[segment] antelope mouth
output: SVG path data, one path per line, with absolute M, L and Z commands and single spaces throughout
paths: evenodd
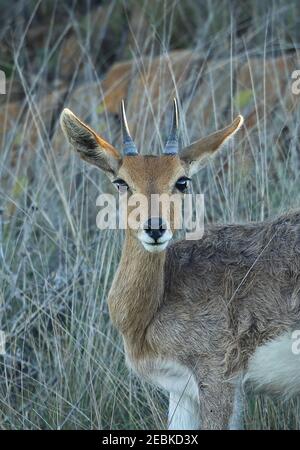
M 171 230 L 166 230 L 163 235 L 158 239 L 154 239 L 149 236 L 145 231 L 146 230 L 142 230 L 142 231 L 138 233 L 138 239 L 141 243 L 146 251 L 153 252 L 151 253 L 157 252 L 164 251 L 167 247 L 173 236 L 173 234 Z
M 168 245 L 170 240 L 168 240 L 161 243 L 159 242 L 148 243 L 150 242 L 141 241 L 142 244 L 145 250 L 146 250 L 153 253 L 156 252 L 164 251 Z

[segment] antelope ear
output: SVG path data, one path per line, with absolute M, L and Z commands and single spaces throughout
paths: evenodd
M 117 172 L 122 160 L 121 156 L 117 150 L 112 145 L 107 142 L 88 126 L 84 123 L 74 114 L 67 108 L 62 111 L 60 120 L 61 126 L 66 136 L 70 143 L 79 154 L 82 159 L 100 168 L 109 175 L 115 175 Z
M 179 156 L 185 166 L 187 166 L 190 175 L 194 174 L 199 170 L 202 165 L 203 161 L 206 157 L 210 156 L 216 152 L 227 140 L 235 134 L 242 125 L 244 120 L 243 117 L 239 114 L 231 124 L 224 128 L 212 134 L 193 143 L 189 146 L 183 149 L 179 152 Z

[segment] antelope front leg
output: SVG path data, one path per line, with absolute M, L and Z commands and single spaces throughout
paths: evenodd
M 242 376 L 237 380 L 234 393 L 234 401 L 232 413 L 230 418 L 229 427 L 230 430 L 240 430 L 244 429 L 244 404 L 245 400 L 244 397 L 244 393 L 242 383 Z
M 224 382 L 219 382 L 218 384 L 206 387 L 200 397 L 200 413 L 202 429 L 243 429 L 243 407 L 242 392 L 239 385 L 234 385 Z
M 195 430 L 200 429 L 200 425 L 199 404 L 193 399 L 187 395 L 171 392 L 169 398 L 168 428 L 170 430 Z

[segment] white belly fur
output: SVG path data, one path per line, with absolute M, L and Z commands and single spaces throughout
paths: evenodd
M 244 382 L 250 381 L 254 386 L 263 391 L 280 394 L 287 398 L 291 397 L 300 393 L 300 353 L 293 347 L 296 343 L 292 333 L 287 333 L 267 343 L 257 349 L 250 360 L 248 370 Z
M 200 429 L 199 408 L 199 402 L 198 387 L 194 377 L 189 369 L 175 361 L 165 360 L 160 359 L 148 361 L 139 361 L 138 365 L 127 359 L 127 364 L 143 378 L 166 391 L 170 394 L 170 398 L 168 420 L 168 428 L 176 430 L 183 429 Z

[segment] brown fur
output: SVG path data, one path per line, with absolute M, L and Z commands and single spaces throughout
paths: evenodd
M 150 254 L 144 251 L 134 237 L 126 236 L 122 259 L 109 296 L 109 306 L 112 320 L 123 335 L 127 351 L 139 370 L 139 361 L 152 360 L 158 356 L 178 361 L 190 368 L 198 382 L 202 410 L 202 427 L 225 428 L 232 410 L 233 389 L 229 381 L 246 368 L 249 358 L 258 346 L 290 329 L 294 328 L 300 320 L 300 212 L 294 212 L 276 219 L 258 224 L 215 226 L 207 227 L 202 241 L 182 241 L 175 243 L 164 254 Z
M 161 370 L 159 361 L 174 361 L 189 369 L 197 382 L 202 428 L 226 428 L 233 410 L 234 394 L 233 380 L 247 369 L 249 359 L 257 347 L 296 326 L 300 318 L 300 212 L 294 212 L 271 221 L 244 225 L 207 226 L 202 240 L 177 242 L 161 253 L 148 253 L 136 238 L 136 231 L 127 230 L 121 261 L 111 288 L 108 301 L 111 319 L 123 336 L 128 361 L 141 376 L 148 377 L 149 373 Z M 125 180 L 133 193 L 141 192 L 148 196 L 152 193 L 173 193 L 175 180 L 194 171 L 192 166 L 199 163 L 203 155 L 213 151 L 240 127 L 242 118 L 238 118 L 230 126 L 182 151 L 179 156 L 164 156 L 160 157 L 134 156 L 124 157 L 120 165 L 107 169 L 108 161 L 96 157 L 97 163 L 102 169 Z M 82 145 L 74 134 L 74 127 L 68 123 L 70 117 L 68 112 L 62 123 L 71 142 L 82 153 Z M 102 144 L 96 152 L 103 154 Z

